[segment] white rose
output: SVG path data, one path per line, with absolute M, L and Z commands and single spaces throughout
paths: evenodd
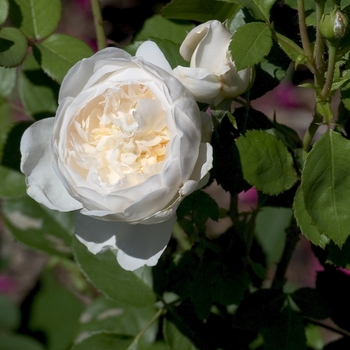
M 212 164 L 212 149 L 209 143 L 201 141 L 201 116 L 194 98 L 172 74 L 171 67 L 155 43 L 146 41 L 138 50 L 134 58 L 121 49 L 107 48 L 80 62 L 70 69 L 62 84 L 59 95 L 59 107 L 55 117 L 37 121 L 25 131 L 21 143 L 22 162 L 21 169 L 26 176 L 28 195 L 51 209 L 62 211 L 80 210 L 76 217 L 76 236 L 95 254 L 108 248 L 116 249 L 118 262 L 124 269 L 133 270 L 144 265 L 155 265 L 170 239 L 173 225 L 176 219 L 175 212 L 182 198 L 205 184 Z
M 232 35 L 222 23 L 216 20 L 212 20 L 198 26 L 188 33 L 180 48 L 180 53 L 185 60 L 190 62 L 190 67 L 185 67 L 179 66 L 174 69 L 173 73 L 190 91 L 198 102 L 202 102 L 217 105 L 224 99 L 236 97 L 246 91 L 250 85 L 252 80 L 252 69 L 248 68 L 243 70 L 237 71 L 228 49 Z

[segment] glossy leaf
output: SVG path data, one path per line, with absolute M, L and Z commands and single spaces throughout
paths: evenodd
M 10 0 L 10 17 L 13 24 L 23 32 L 26 37 L 37 40 L 45 38 L 55 31 L 61 18 L 61 0 Z
M 22 243 L 32 248 L 38 249 L 47 253 L 64 257 L 71 256 L 71 250 L 70 246 L 72 237 L 73 226 L 72 213 L 62 213 L 50 210 L 43 207 L 26 195 L 25 197 L 9 199 L 3 201 L 3 212 L 6 226 L 15 238 Z
M 269 22 L 269 15 L 272 5 L 277 1 L 275 0 L 220 0 L 227 2 L 235 4 L 240 4 L 248 8 L 251 13 L 255 18 Z
M 20 64 L 24 58 L 26 54 L 27 50 L 27 42 L 25 37 L 18 29 L 10 27 L 5 27 L 0 29 L 0 66 L 9 67 L 14 67 Z
M 47 349 L 68 349 L 73 340 L 75 333 L 75 328 L 81 313 L 84 307 L 82 302 L 79 299 L 60 283 L 57 277 L 52 270 L 45 270 L 40 279 L 40 289 L 35 295 L 31 304 L 31 310 L 29 324 L 30 331 L 43 332 L 46 336 Z
M 253 186 L 259 190 L 267 194 L 274 195 L 281 193 L 291 188 L 297 180 L 297 175 L 294 168 L 292 156 L 282 142 L 267 132 L 259 130 L 253 130 L 248 132 L 243 136 L 239 137 L 236 142 L 240 155 L 244 178 Z
M 152 304 L 144 307 L 135 307 L 111 300 L 104 297 L 100 297 L 91 304 L 86 309 L 81 315 L 77 332 L 77 340 L 82 339 L 86 334 L 95 332 L 96 330 L 100 330 L 118 334 L 122 334 L 132 336 L 136 336 L 144 326 L 145 327 L 155 314 L 157 310 Z M 155 323 L 143 334 L 142 339 L 148 344 L 153 343 L 155 339 L 157 331 L 157 323 Z
M 238 28 L 232 37 L 229 47 L 232 58 L 238 70 L 253 66 L 261 61 L 270 51 L 273 43 L 271 30 L 269 26 L 261 22 L 255 22 L 251 23 L 248 23 Z
M 47 76 L 42 70 L 32 55 L 29 55 L 22 66 L 22 69 L 19 76 L 18 88 L 21 101 L 26 111 L 36 119 L 41 119 L 45 117 L 51 117 L 55 115 L 57 107 L 57 102 L 59 85 Z
M 333 240 L 337 245 L 342 246 L 349 235 L 350 217 L 348 214 L 348 209 L 350 194 L 350 178 L 348 175 L 350 171 L 350 164 L 348 160 L 350 156 L 350 141 L 329 128 L 328 130 L 316 143 L 306 159 L 304 169 L 302 175 L 302 188 L 304 195 L 305 206 L 311 218 L 312 222 L 317 228 L 320 233 Z
M 175 325 L 166 319 L 165 319 L 163 323 L 163 334 L 167 344 L 168 344 L 170 349 L 173 350 L 195 350 L 197 349 L 189 339 L 179 331 Z
M 4 23 L 7 18 L 9 10 L 9 5 L 8 0 L 0 0 L 0 25 Z
M 175 19 L 192 20 L 200 22 L 204 22 L 215 19 L 219 20 L 223 22 L 230 17 L 238 10 L 239 6 L 210 0 L 173 0 L 170 4 L 166 5 L 162 10 L 162 15 L 167 18 Z
M 159 15 L 154 15 L 145 21 L 141 30 L 134 38 L 134 41 L 144 41 L 155 37 L 159 39 L 165 39 L 171 41 L 175 43 L 181 44 L 185 38 L 188 32 L 194 28 L 193 24 L 189 22 L 175 22 L 167 19 Z
M 146 306 L 155 303 L 155 296 L 151 287 L 146 279 L 151 270 L 146 267 L 141 268 L 133 272 L 124 270 L 118 263 L 114 252 L 108 251 L 95 255 L 89 252 L 85 246 L 75 238 L 73 241 L 73 247 L 75 258 L 78 264 L 84 272 L 89 280 L 98 288 L 109 297 L 119 302 L 134 306 Z
M 302 233 L 306 236 L 306 238 L 314 244 L 320 247 L 324 249 L 329 242 L 329 238 L 319 232 L 316 226 L 312 224 L 311 218 L 305 208 L 304 197 L 301 187 L 299 187 L 297 191 L 295 196 L 293 205 L 294 215 L 296 219 L 297 223 L 300 228 Z
M 72 36 L 64 34 L 53 34 L 40 43 L 35 45 L 34 56 L 46 74 L 59 83 L 61 83 L 68 70 L 76 63 L 83 58 L 89 57 L 93 54 L 93 50 L 84 42 Z

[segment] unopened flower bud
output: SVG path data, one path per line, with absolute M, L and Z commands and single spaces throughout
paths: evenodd
M 320 30 L 323 37 L 330 43 L 334 43 L 339 41 L 345 34 L 348 28 L 348 23 L 349 21 L 347 15 L 336 6 L 331 13 L 323 15 L 320 24 Z

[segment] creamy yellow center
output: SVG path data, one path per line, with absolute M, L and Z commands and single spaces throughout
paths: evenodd
M 109 89 L 99 96 L 93 99 L 81 109 L 70 126 L 67 137 L 68 159 L 69 165 L 82 177 L 95 183 L 106 184 L 116 184 L 128 176 L 128 182 L 132 185 L 159 171 L 160 164 L 164 159 L 167 145 L 171 136 L 166 123 L 165 113 L 160 103 L 149 88 L 141 84 L 127 84 Z

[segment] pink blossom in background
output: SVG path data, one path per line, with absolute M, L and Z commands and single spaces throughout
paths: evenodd
M 300 108 L 301 106 L 300 99 L 296 91 L 297 88 L 291 83 L 287 82 L 282 82 L 275 90 L 275 96 L 279 105 L 282 107 L 287 108 Z
M 257 190 L 253 187 L 246 191 L 242 191 L 242 192 L 238 194 L 238 207 L 240 212 L 249 211 L 251 211 L 257 208 L 258 204 L 258 194 Z
M 0 274 L 0 293 L 3 294 L 11 294 L 15 291 L 16 287 L 16 283 L 14 279 L 9 276 L 5 274 Z
M 90 0 L 75 0 L 77 5 L 83 10 L 86 11 L 86 10 L 90 10 L 91 4 L 90 5 Z

